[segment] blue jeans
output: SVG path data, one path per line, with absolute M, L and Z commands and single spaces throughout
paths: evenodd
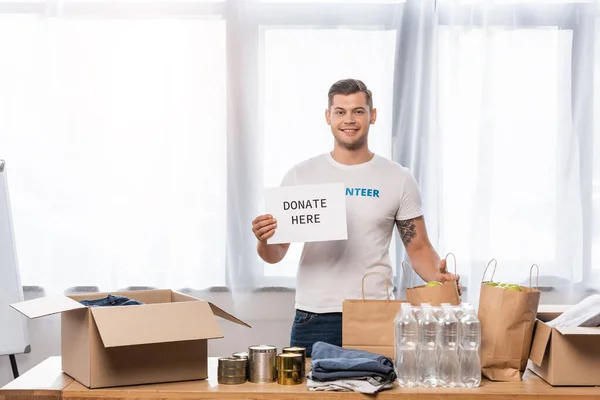
M 359 379 L 367 377 L 379 383 L 388 382 L 393 382 L 396 378 L 392 359 L 378 354 L 360 350 L 346 349 L 326 343 L 318 342 L 313 345 L 312 358 L 312 378 L 316 381 L 325 381 L 341 379 Z
M 110 294 L 103 298 L 92 300 L 81 300 L 80 303 L 86 306 L 91 307 L 121 306 L 138 305 L 142 305 L 143 303 L 123 296 Z
M 326 313 L 320 314 L 308 312 L 301 310 L 296 310 L 296 314 L 292 325 L 290 343 L 291 346 L 298 346 L 306 348 L 306 357 L 312 357 L 312 347 L 314 343 L 320 341 L 338 346 L 342 346 L 342 313 Z

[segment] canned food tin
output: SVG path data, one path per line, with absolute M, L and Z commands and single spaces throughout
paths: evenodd
M 278 384 L 287 385 L 295 385 L 303 382 L 302 367 L 302 355 L 299 353 L 282 353 L 277 356 L 277 380 Z
M 223 357 L 218 359 L 218 380 L 217 378 L 219 384 L 241 384 L 246 382 L 246 370 L 247 360 L 242 358 L 227 357 Z
M 302 366 L 301 373 L 303 380 L 306 376 L 306 347 L 293 346 L 291 347 L 287 347 L 282 349 L 282 353 L 297 353 L 302 355 Z
M 242 358 L 246 360 L 246 379 L 249 380 L 250 375 L 249 373 L 250 365 L 248 361 L 248 352 L 237 352 L 232 354 L 232 356 L 235 358 Z
M 276 346 L 268 345 L 258 345 L 254 346 L 250 346 L 248 351 L 249 373 L 249 381 L 255 383 L 270 383 L 276 381 L 276 354 L 277 350 Z

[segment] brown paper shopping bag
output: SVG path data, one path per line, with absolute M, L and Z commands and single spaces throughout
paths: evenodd
M 481 356 L 482 374 L 487 378 L 494 381 L 520 381 L 525 371 L 531 346 L 533 333 L 540 297 L 540 291 L 531 287 L 532 272 L 533 267 L 537 267 L 537 273 L 539 278 L 539 267 L 535 264 L 531 266 L 529 287 L 520 286 L 521 291 L 511 290 L 492 285 L 497 262 L 494 258 L 487 265 L 482 278 L 478 315 L 481 325 Z M 490 280 L 485 282 L 486 271 L 493 262 L 494 266 Z
M 443 303 L 448 303 L 454 305 L 460 305 L 460 298 L 458 292 L 457 281 L 448 281 L 436 286 L 430 286 L 422 285 L 414 287 L 413 288 L 415 271 L 413 270 L 410 288 L 406 287 L 406 298 L 409 303 L 414 306 L 419 306 L 423 303 L 428 303 L 434 306 L 439 306 Z M 449 253 L 446 257 L 446 262 L 451 254 L 454 259 L 454 272 L 456 275 L 456 259 L 453 253 Z M 403 260 L 402 265 L 402 269 L 406 277 L 406 272 L 404 266 L 405 262 Z
M 394 354 L 394 320 L 401 307 L 402 300 L 390 300 L 387 279 L 383 273 L 377 272 L 369 272 L 362 277 L 362 299 L 347 299 L 343 302 L 342 313 L 342 347 L 352 349 L 363 350 L 393 358 Z M 380 275 L 385 279 L 387 300 L 365 299 L 364 288 L 365 278 L 371 275 Z

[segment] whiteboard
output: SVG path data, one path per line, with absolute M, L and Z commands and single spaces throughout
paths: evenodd
M 9 305 L 23 300 L 23 294 L 20 275 L 18 266 L 8 189 L 6 163 L 0 159 L 0 355 L 6 355 L 26 353 L 30 352 L 29 337 L 26 318 Z

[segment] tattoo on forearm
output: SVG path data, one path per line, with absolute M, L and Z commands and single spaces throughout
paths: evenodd
M 414 219 L 399 221 L 398 225 L 399 227 L 401 237 L 404 245 L 408 245 L 417 235 L 415 226 Z

